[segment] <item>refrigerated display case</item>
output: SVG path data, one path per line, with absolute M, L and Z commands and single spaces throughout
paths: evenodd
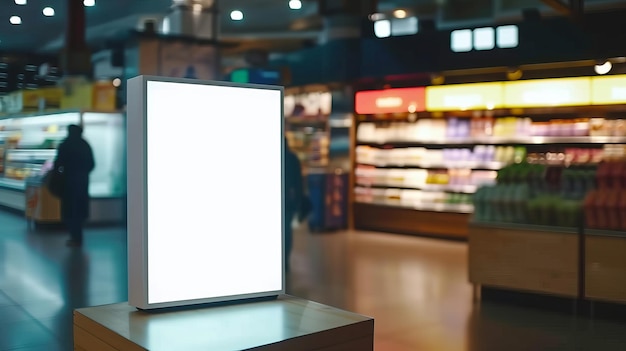
M 126 193 L 125 170 L 125 118 L 123 112 L 108 112 L 71 110 L 46 113 L 0 116 L 0 137 L 2 168 L 0 175 L 0 206 L 24 212 L 27 217 L 37 222 L 56 222 L 60 220 L 56 214 L 57 199 L 46 193 L 46 189 L 42 189 L 42 179 L 56 157 L 56 149 L 67 135 L 67 126 L 71 124 L 83 125 L 83 137 L 92 147 L 96 166 L 90 177 L 89 193 L 91 198 L 90 208 L 91 214 L 90 222 L 121 222 L 125 217 L 125 197 Z M 36 213 L 46 213 L 40 216 Z

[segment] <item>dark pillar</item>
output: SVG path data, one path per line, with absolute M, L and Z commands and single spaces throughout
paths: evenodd
M 85 39 L 86 25 L 86 15 L 83 0 L 67 0 L 67 16 L 66 23 L 65 44 L 62 53 L 62 67 L 65 76 L 89 76 L 91 73 L 91 61 L 90 52 Z
M 572 20 L 580 24 L 583 20 L 584 16 L 584 1 L 582 0 L 571 0 L 569 1 Z
M 377 11 L 377 0 L 364 0 L 360 1 L 344 0 L 319 0 L 319 12 L 323 19 L 323 30 L 319 40 L 320 45 L 336 39 L 358 38 L 362 36 L 364 25 L 369 21 L 368 16 Z

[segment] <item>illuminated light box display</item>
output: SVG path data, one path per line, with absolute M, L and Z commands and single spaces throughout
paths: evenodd
M 505 105 L 510 108 L 517 108 L 543 106 L 585 106 L 591 104 L 591 78 L 586 77 L 567 78 L 545 79 L 506 82 L 504 86 Z
M 357 114 L 375 114 L 417 112 L 425 111 L 425 87 L 418 87 L 416 88 L 399 88 L 383 90 L 357 92 L 355 98 L 355 106 Z
M 426 88 L 426 111 L 438 111 L 471 110 L 480 109 L 489 110 L 503 107 L 504 103 L 503 94 L 503 83 L 499 82 L 492 82 L 488 83 L 456 84 L 441 86 L 430 86 Z
M 592 77 L 592 95 L 591 97 L 593 105 L 626 104 L 626 75 L 617 75 L 615 76 L 604 76 Z
M 127 134 L 128 161 L 128 240 L 129 304 L 140 309 L 151 309 L 276 296 L 284 293 L 282 152 L 283 148 L 283 87 L 144 76 L 128 80 Z

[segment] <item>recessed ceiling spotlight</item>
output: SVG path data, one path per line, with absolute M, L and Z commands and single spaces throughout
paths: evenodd
M 84 6 L 88 7 L 92 7 L 95 6 L 95 0 L 84 0 L 83 2 Z
M 112 81 L 112 85 L 115 87 L 120 87 L 122 82 L 120 78 L 116 78 Z
M 11 16 L 9 20 L 10 23 L 14 25 L 19 25 L 23 22 L 22 21 L 21 17 L 17 16 Z
M 407 11 L 402 9 L 398 9 L 393 12 L 394 17 L 401 19 L 406 18 L 407 16 Z
M 289 5 L 290 9 L 294 10 L 298 10 L 302 8 L 302 4 L 301 0 L 290 0 L 289 3 Z
M 382 13 L 373 13 L 369 15 L 369 19 L 372 21 L 377 21 L 385 19 L 385 15 Z
M 521 79 L 523 75 L 523 71 L 520 69 L 516 67 L 513 67 L 508 69 L 506 75 L 509 80 L 517 80 Z
M 230 14 L 230 18 L 234 21 L 239 21 L 243 20 L 244 16 L 243 12 L 239 10 L 233 10 Z
M 25 5 L 27 4 L 27 0 L 15 0 L 15 4 L 20 5 Z
M 45 7 L 42 12 L 44 16 L 51 17 L 55 15 L 55 10 L 51 7 Z
M 600 75 L 602 75 L 606 74 L 610 72 L 612 68 L 612 64 L 611 62 L 607 60 L 602 64 L 596 64 L 594 67 L 595 72 Z

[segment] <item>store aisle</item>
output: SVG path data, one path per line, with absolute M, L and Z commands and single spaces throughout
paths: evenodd
M 0 350 L 44 350 L 49 351 L 64 350 L 72 350 L 72 312 L 74 308 L 118 302 L 126 299 L 127 282 L 126 267 L 126 236 L 122 229 L 108 229 L 93 228 L 86 231 L 86 243 L 82 249 L 67 248 L 64 243 L 68 238 L 66 233 L 60 230 L 38 231 L 30 231 L 22 217 L 0 211 Z
M 549 312 L 493 303 L 473 304 L 466 276 L 467 245 L 463 243 L 377 233 L 335 233 L 313 234 L 297 230 L 288 290 L 290 294 L 375 317 L 376 351 L 431 350 L 443 351 L 450 350 L 623 350 L 626 343 L 626 324 L 575 318 L 565 313 Z M 126 301 L 126 235 L 122 228 L 105 229 L 91 228 L 86 231 L 86 246 L 81 250 L 64 247 L 66 235 L 60 231 L 29 232 L 22 218 L 0 211 L 0 350 L 63 351 L 72 350 L 72 324 L 71 315 L 73 308 Z

